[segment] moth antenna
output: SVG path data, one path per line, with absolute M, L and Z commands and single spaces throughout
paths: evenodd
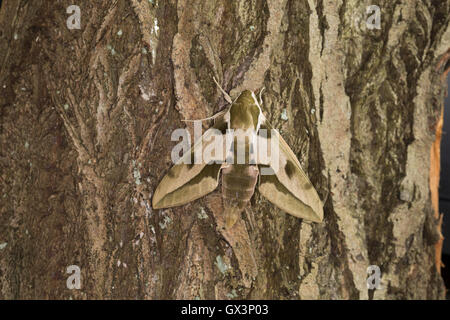
M 204 121 L 214 119 L 224 114 L 227 109 L 226 109 L 222 111 L 221 111 L 210 117 L 209 117 L 202 119 L 196 119 L 198 120 L 194 119 L 195 120 L 189 119 L 184 119 L 180 121 L 187 122 Z
M 260 90 L 259 95 L 260 105 L 262 105 L 262 93 L 265 89 L 265 87 L 264 87 Z
M 213 79 L 215 83 L 224 95 L 225 99 L 228 103 L 232 104 L 232 100 L 231 98 L 224 90 L 217 81 L 213 75 Z
M 328 197 L 330 193 L 330 192 L 328 189 L 325 198 L 324 196 L 323 204 L 325 204 L 328 199 Z
M 180 121 L 187 122 L 203 121 L 204 121 L 213 119 L 217 117 L 217 115 L 213 115 L 213 116 L 207 118 L 199 119 L 184 119 Z

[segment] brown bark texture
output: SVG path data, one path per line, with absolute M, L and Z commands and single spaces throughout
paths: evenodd
M 441 299 L 446 293 L 437 265 L 439 251 L 434 249 L 440 238 L 439 225 L 432 207 L 430 187 L 430 156 L 446 90 L 441 77 L 447 66 L 442 60 L 450 46 L 449 1 L 413 0 L 334 1 L 316 0 L 88 0 L 4 0 L 0 14 L 0 299 Z M 233 99 L 244 89 L 265 90 L 262 96 L 264 113 L 289 144 L 324 202 L 324 223 L 312 223 L 284 214 L 256 192 L 249 205 L 231 229 L 225 229 L 220 188 L 200 200 L 172 209 L 152 210 L 152 193 L 171 165 L 171 150 L 179 141 L 171 141 L 172 130 L 189 126 L 180 120 L 205 118 L 224 108 L 226 101 L 212 79 L 216 77 Z M 81 271 L 81 289 L 67 288 L 67 267 L 75 264 Z M 380 7 L 381 28 L 369 29 L 366 23 L 370 4 Z M 368 266 L 377 265 L 381 272 L 381 287 L 368 289 Z M 69 5 L 79 5 L 81 29 L 68 29 Z

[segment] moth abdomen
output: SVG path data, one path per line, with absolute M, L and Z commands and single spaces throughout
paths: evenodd
M 243 208 L 249 201 L 253 195 L 254 193 L 254 189 L 240 190 L 226 189 L 228 188 L 223 187 L 223 191 L 222 196 L 225 201 L 225 205 L 232 205 L 230 206 L 236 205 L 239 207 Z
M 235 206 L 244 207 L 249 201 L 253 195 L 258 177 L 258 170 L 256 166 L 250 165 L 230 165 L 222 170 L 222 196 L 226 206 Z

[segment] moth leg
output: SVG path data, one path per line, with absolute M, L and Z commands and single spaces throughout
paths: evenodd
M 232 100 L 231 98 L 224 90 L 220 85 L 215 78 L 214 76 L 213 79 L 215 83 L 224 95 L 225 99 L 228 103 L 232 104 Z
M 325 190 L 327 191 L 325 198 L 324 196 L 323 204 L 325 204 L 327 200 L 329 195 L 330 195 L 330 190 L 329 189 Z
M 251 211 L 251 209 L 249 214 L 249 209 L 247 208 L 244 209 L 247 219 L 249 222 L 251 229 L 252 230 L 256 229 L 255 228 L 254 225 L 256 224 L 254 218 L 253 211 Z

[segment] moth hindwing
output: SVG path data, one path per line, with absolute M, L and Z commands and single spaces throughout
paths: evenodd
M 199 198 L 215 190 L 219 184 L 220 174 L 222 172 L 222 194 L 225 208 L 244 208 L 252 196 L 257 185 L 260 193 L 272 203 L 291 215 L 320 223 L 323 219 L 323 205 L 318 195 L 293 152 L 277 130 L 273 128 L 262 113 L 261 108 L 253 92 L 246 90 L 225 110 L 215 117 L 215 124 L 203 134 L 187 153 L 181 157 L 163 178 L 154 193 L 152 203 L 155 209 L 165 208 L 183 205 Z M 203 154 L 203 161 L 192 163 L 195 154 Z M 270 155 L 263 156 L 259 153 L 263 150 L 270 151 Z

